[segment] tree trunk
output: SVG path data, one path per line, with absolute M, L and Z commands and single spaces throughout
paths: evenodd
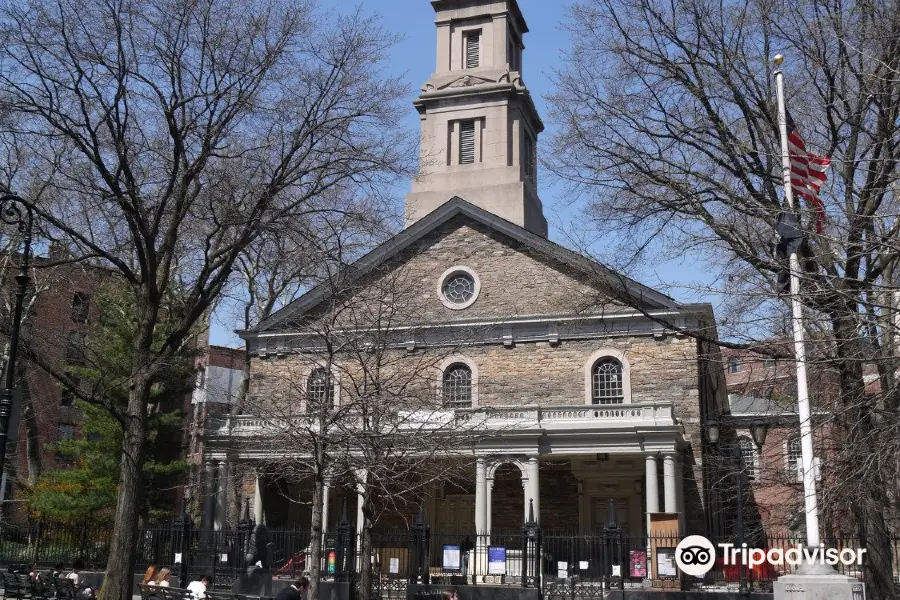
M 361 539 L 359 543 L 360 550 L 358 559 L 359 569 L 359 596 L 360 600 L 369 600 L 372 596 L 372 546 L 371 531 L 373 524 L 372 519 L 373 511 L 371 505 L 371 492 L 367 484 L 363 500 L 363 525 L 360 531 Z
M 25 424 L 26 440 L 26 456 L 28 473 L 27 476 L 27 484 L 29 488 L 33 488 L 37 482 L 42 470 L 41 455 L 42 444 L 36 415 L 30 394 L 30 390 L 25 379 L 23 379 L 24 385 L 22 388 L 22 418 Z
M 836 421 L 844 438 L 841 476 L 857 476 L 860 485 L 854 488 L 854 498 L 840 498 L 852 507 L 860 547 L 866 549 L 865 568 L 868 597 L 874 600 L 896 600 L 897 592 L 893 583 L 892 556 L 893 548 L 883 512 L 888 503 L 888 492 L 883 474 L 877 465 L 866 464 L 871 457 L 880 453 L 878 436 L 869 435 L 875 429 L 874 416 L 876 412 L 875 399 L 866 394 L 862 371 L 863 353 L 856 327 L 855 315 L 852 306 L 843 306 L 841 312 L 832 318 L 836 341 L 842 410 Z
M 153 325 L 144 325 L 136 341 L 127 411 L 127 424 L 124 431 L 113 535 L 111 539 L 105 579 L 99 595 L 99 600 L 131 600 L 133 592 L 133 576 L 135 565 L 135 548 L 137 541 L 137 527 L 143 489 L 143 469 L 146 434 L 147 407 L 151 391 L 152 377 L 149 348 L 152 337 Z
M 310 548 L 308 569 L 310 582 L 309 595 L 309 600 L 317 600 L 319 589 L 323 533 L 323 512 L 324 478 L 321 469 L 317 469 L 314 479 L 314 485 L 313 489 L 310 531 Z

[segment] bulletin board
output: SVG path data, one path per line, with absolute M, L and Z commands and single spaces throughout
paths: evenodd
M 680 588 L 680 574 L 674 566 L 674 556 L 675 548 L 680 540 L 680 515 L 676 513 L 649 513 L 650 530 L 652 535 L 650 546 L 650 564 L 652 583 L 652 587 L 664 589 Z

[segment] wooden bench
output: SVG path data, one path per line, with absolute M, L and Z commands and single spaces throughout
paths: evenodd
M 76 585 L 75 582 L 67 577 L 54 577 L 54 588 L 56 593 L 55 597 L 61 600 L 80 600 L 86 597 L 85 590 L 91 589 L 90 586 L 82 585 Z
M 231 592 L 215 591 L 207 591 L 206 596 L 206 600 L 274 600 L 270 597 L 264 596 L 256 596 L 240 594 Z
M 48 600 L 56 597 L 56 590 L 52 575 L 45 573 L 40 573 L 36 580 L 31 580 L 32 593 L 32 597 L 36 599 Z
M 27 575 L 8 572 L 3 574 L 4 599 L 23 599 L 32 597 L 32 590 Z
M 193 592 L 187 589 L 170 587 L 157 587 L 158 590 L 162 591 L 164 600 L 196 600 Z
M 139 584 L 139 587 L 142 600 L 165 600 L 163 591 L 165 588 L 157 586 L 153 586 L 145 584 Z

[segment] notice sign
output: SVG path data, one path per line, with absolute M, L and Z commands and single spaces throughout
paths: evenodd
M 461 553 L 460 546 L 456 545 L 443 545 L 443 559 L 442 566 L 444 571 L 455 572 L 461 572 Z
M 506 547 L 500 547 L 490 546 L 488 549 L 488 575 L 506 575 Z
M 657 556 L 657 576 L 659 579 L 668 578 L 677 578 L 677 569 L 675 561 L 675 548 L 658 548 L 656 552 Z
M 399 557 L 391 557 L 389 563 L 389 574 L 399 574 Z
M 584 571 L 589 569 L 589 561 L 579 561 L 579 570 L 580 570 Z
M 568 562 L 559 561 L 557 564 L 558 574 L 558 578 L 563 579 L 568 577 Z
M 630 551 L 629 555 L 630 571 L 630 577 L 635 578 L 647 578 L 647 562 L 646 551 Z

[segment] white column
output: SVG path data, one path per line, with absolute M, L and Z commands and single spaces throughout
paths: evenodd
M 529 457 L 526 467 L 528 479 L 528 485 L 526 486 L 525 503 L 525 515 L 526 523 L 529 518 L 529 505 L 533 506 L 535 522 L 540 522 L 540 496 L 539 473 L 539 462 L 538 457 Z
M 476 534 L 480 536 L 487 533 L 487 518 L 486 467 L 484 459 L 476 459 L 475 523 Z
M 357 472 L 357 486 L 356 484 L 357 492 L 357 513 L 356 526 L 357 534 L 361 534 L 363 527 L 363 523 L 364 517 L 363 512 L 363 508 L 365 488 L 365 482 L 367 479 L 367 469 L 363 469 Z
M 215 523 L 216 497 L 216 492 L 215 481 L 217 473 L 217 463 L 213 461 L 208 461 L 205 463 L 204 484 L 203 511 L 201 518 L 201 529 L 206 530 L 213 530 Z
M 216 467 L 217 471 L 215 490 L 214 530 L 220 531 L 224 528 L 226 515 L 226 486 L 228 478 L 228 464 L 224 461 L 219 461 Z
M 650 534 L 650 522 L 649 513 L 654 513 L 659 512 L 659 497 L 657 467 L 656 454 L 650 454 L 646 456 L 645 469 L 645 486 L 647 518 L 647 529 Z
M 664 455 L 664 492 L 665 512 L 670 513 L 677 512 L 676 475 L 676 461 L 674 453 L 668 453 Z
M 264 524 L 263 495 L 262 487 L 263 485 L 263 481 L 261 477 L 257 475 L 256 478 L 256 483 L 254 493 L 254 520 L 255 524 Z
M 685 476 L 684 474 L 685 464 L 680 453 L 676 458 L 676 510 L 681 515 L 680 520 L 680 527 L 683 529 L 685 522 L 684 489 L 684 484 Z
M 494 478 L 489 478 L 486 482 L 486 520 L 486 529 L 485 533 L 489 536 L 490 535 L 492 526 L 492 495 L 494 483 Z M 489 544 L 489 537 L 485 540 Z
M 363 512 L 364 504 L 365 484 L 368 474 L 366 469 L 361 469 L 356 473 L 357 481 L 357 495 L 356 542 L 357 568 L 360 569 L 371 561 L 371 557 L 363 557 L 360 552 L 361 548 L 361 541 L 364 524 L 364 516 Z

